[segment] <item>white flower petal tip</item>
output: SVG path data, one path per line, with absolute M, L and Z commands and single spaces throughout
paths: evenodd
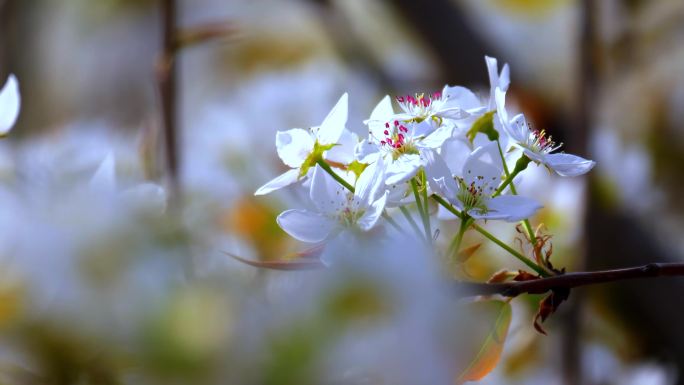
M 322 144 L 336 144 L 345 128 L 348 116 L 348 94 L 344 93 L 326 117 L 320 127 L 315 132 L 317 140 Z
M 300 169 L 293 169 L 289 170 L 273 179 L 262 186 L 253 194 L 256 196 L 265 195 L 282 188 L 294 183 L 298 180 Z
M 10 74 L 6 82 L 0 91 L 0 136 L 4 136 L 7 135 L 14 125 L 19 115 L 21 101 L 18 81 L 15 75 Z
M 550 154 L 545 156 L 544 160 L 546 165 L 557 173 L 558 175 L 566 177 L 572 177 L 582 175 L 590 171 L 595 166 L 596 162 L 594 161 L 585 159 L 576 155 L 561 153 L 557 153 L 555 154 Z
M 110 152 L 101 163 L 98 168 L 89 181 L 89 185 L 91 189 L 100 192 L 113 192 L 116 187 L 116 181 L 115 162 L 113 154 Z
M 288 210 L 277 216 L 277 223 L 284 231 L 294 238 L 300 241 L 310 243 L 317 243 L 326 240 L 335 226 L 335 222 L 329 218 L 320 214 L 311 212 L 304 210 Z

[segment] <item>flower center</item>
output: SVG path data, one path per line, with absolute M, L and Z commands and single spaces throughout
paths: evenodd
M 547 154 L 552 152 L 556 150 L 562 146 L 562 143 L 556 145 L 551 136 L 547 134 L 545 130 L 530 130 L 530 135 L 528 139 L 527 147 L 531 150 L 538 153 Z
M 426 96 L 424 93 L 412 95 L 399 96 L 396 99 L 402 109 L 407 113 L 415 117 L 413 120 L 416 122 L 420 122 L 431 115 L 433 106 L 433 102 L 442 98 L 441 92 L 435 92 Z
M 358 197 L 357 197 L 352 194 L 347 195 L 347 201 L 346 205 L 342 209 L 338 211 L 337 216 L 339 223 L 346 227 L 353 227 L 360 218 L 361 218 L 365 211 L 361 206 L 361 202 Z
M 414 143 L 414 139 L 410 136 L 408 128 L 395 119 L 391 125 L 389 122 L 385 123 L 385 130 L 383 131 L 384 137 L 380 141 L 381 147 L 391 152 L 394 160 L 395 160 L 404 154 L 417 154 L 418 151 Z
M 459 178 L 459 182 L 460 188 L 456 198 L 463 204 L 465 213 L 471 210 L 476 210 L 482 213 L 486 213 L 488 209 L 486 205 L 487 198 L 485 194 L 484 195 L 485 186 L 476 184 L 474 181 L 467 185 L 464 180 Z M 477 179 L 485 179 L 478 175 Z

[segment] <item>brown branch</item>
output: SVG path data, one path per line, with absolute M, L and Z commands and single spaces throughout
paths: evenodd
M 166 165 L 170 186 L 171 199 L 175 201 L 179 200 L 179 150 L 177 142 L 177 75 L 176 44 L 177 40 L 176 17 L 177 5 L 175 0 L 161 0 L 160 7 L 162 34 L 162 52 L 158 66 L 158 78 L 164 133 L 165 155 Z
M 590 272 L 576 272 L 550 277 L 518 282 L 493 283 L 457 282 L 454 286 L 460 296 L 489 295 L 498 294 L 508 297 L 515 297 L 521 294 L 541 294 L 554 289 L 569 289 L 577 287 L 632 279 L 671 276 L 684 276 L 684 263 L 651 263 L 643 266 Z

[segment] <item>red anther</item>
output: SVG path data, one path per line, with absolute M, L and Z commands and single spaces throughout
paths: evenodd
M 400 130 L 404 132 L 408 132 L 408 130 L 405 126 L 401 125 L 399 128 Z
M 386 123 L 385 126 L 387 128 L 389 128 L 389 123 Z
M 404 97 L 400 96 L 401 97 L 397 97 L 397 100 L 399 103 L 403 103 L 404 101 Z
M 380 142 L 381 145 L 386 145 L 386 141 L 383 140 L 381 141 Z
M 387 135 L 389 135 L 389 131 L 388 130 L 384 130 L 384 134 Z
M 396 126 L 400 125 L 399 124 L 399 123 L 396 119 L 394 122 L 395 127 Z
M 387 139 L 387 143 L 391 145 L 392 145 L 392 139 Z
M 400 133 L 399 135 L 398 133 L 398 136 L 399 140 L 403 142 L 404 140 L 404 135 Z

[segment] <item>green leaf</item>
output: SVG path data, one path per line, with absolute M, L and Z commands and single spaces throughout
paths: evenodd
M 354 160 L 354 161 L 350 163 L 347 167 L 347 171 L 352 171 L 355 175 L 357 179 L 359 178 L 361 174 L 365 169 L 368 165 L 369 164 L 359 162 L 358 160 Z
M 499 137 L 499 133 L 495 129 L 493 123 L 493 117 L 496 111 L 491 111 L 486 113 L 473 123 L 472 127 L 467 131 L 466 135 L 470 142 L 472 143 L 477 133 L 482 133 L 486 134 L 488 138 L 492 141 L 496 141 Z
M 460 385 L 469 381 L 477 381 L 483 378 L 495 368 L 499 361 L 510 324 L 512 315 L 510 303 L 496 300 L 489 301 L 480 301 L 469 304 L 469 310 L 474 317 L 475 321 L 481 324 L 487 323 L 488 327 L 478 351 L 468 365 L 461 373 L 456 380 L 456 385 Z
M 321 145 L 317 140 L 314 145 L 314 148 L 304 161 L 300 167 L 299 179 L 305 176 L 310 168 L 315 166 L 318 160 L 323 158 L 323 153 L 333 148 L 336 144 Z

